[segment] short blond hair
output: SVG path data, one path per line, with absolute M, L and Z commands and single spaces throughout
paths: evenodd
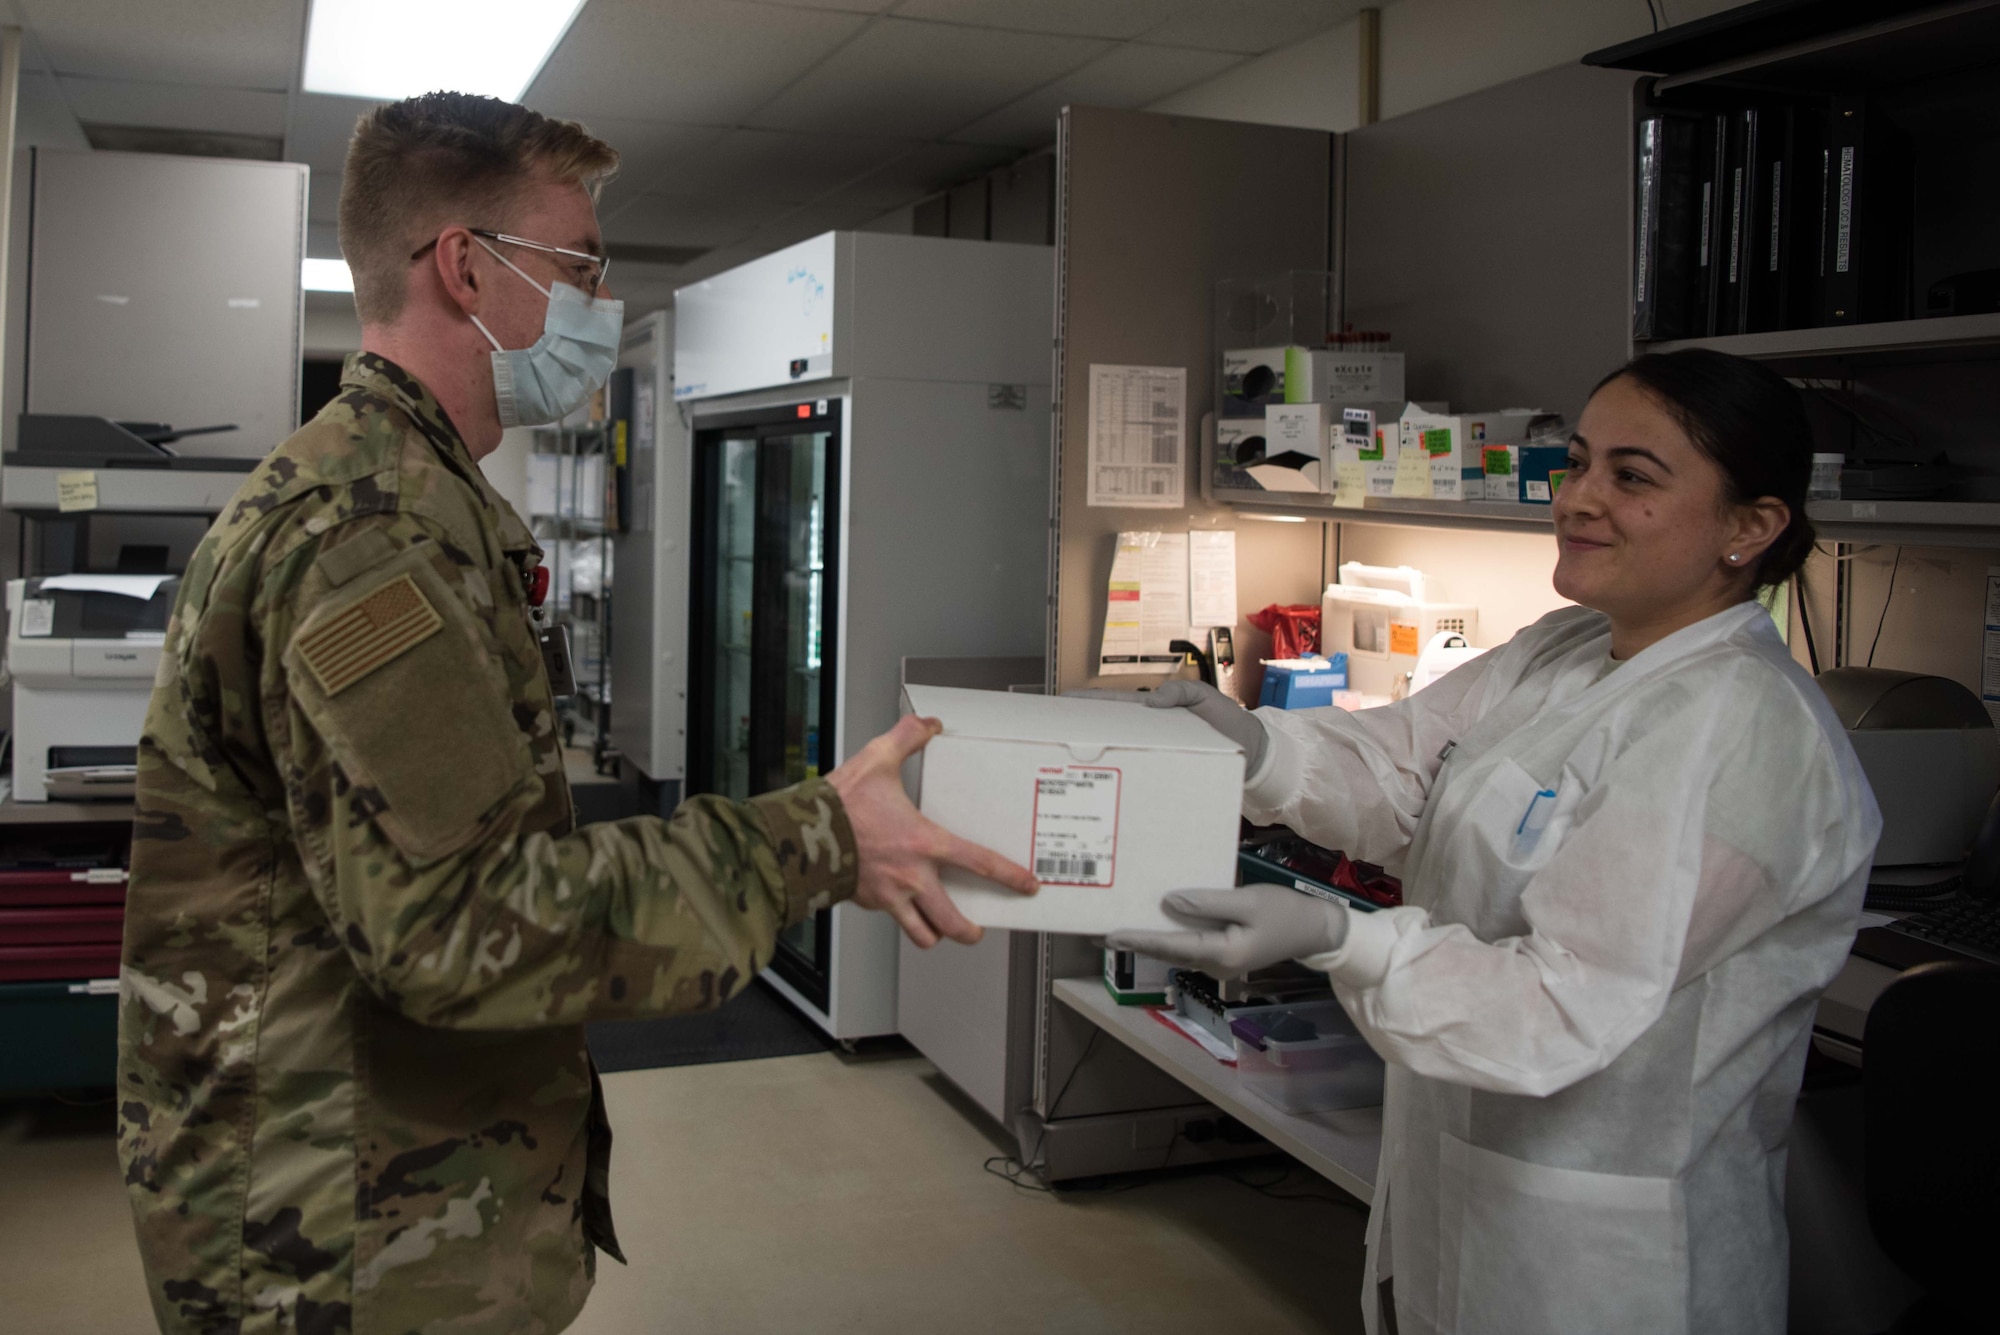
M 348 149 L 339 204 L 339 241 L 353 275 L 356 308 L 363 323 L 390 323 L 402 312 L 411 253 L 453 224 L 506 230 L 527 186 L 543 182 L 582 184 L 593 195 L 616 170 L 618 153 L 577 123 L 556 119 L 499 99 L 453 92 L 434 92 L 380 107 L 359 119 Z

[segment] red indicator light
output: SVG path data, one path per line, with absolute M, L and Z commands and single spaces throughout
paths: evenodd
M 527 597 L 531 606 L 538 608 L 544 604 L 550 585 L 550 572 L 548 567 L 538 565 L 528 574 L 527 585 Z
M 804 404 L 797 405 L 797 417 L 801 419 L 807 419 L 812 415 L 811 406 Z

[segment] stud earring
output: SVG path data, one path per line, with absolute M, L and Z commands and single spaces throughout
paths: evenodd
M 1735 554 L 1731 553 L 1727 559 L 1732 563 L 1736 563 L 1741 559 L 1739 554 Z

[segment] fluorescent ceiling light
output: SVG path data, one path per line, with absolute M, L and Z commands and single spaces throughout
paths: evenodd
M 325 259 L 305 258 L 302 262 L 302 288 L 307 291 L 351 293 L 354 289 L 351 271 L 344 259 Z
M 442 89 L 519 101 L 569 27 L 585 0 L 312 0 L 302 78 L 304 91 L 390 101 Z

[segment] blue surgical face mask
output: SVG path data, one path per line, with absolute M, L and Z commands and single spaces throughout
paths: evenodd
M 587 402 L 591 394 L 606 383 L 618 356 L 624 309 L 623 301 L 590 298 L 577 288 L 560 282 L 544 288 L 482 238 L 475 238 L 496 258 L 549 299 L 542 336 L 529 348 L 506 350 L 475 315 L 469 317 L 493 345 L 492 360 L 496 403 L 502 427 L 543 425 L 556 422 Z

